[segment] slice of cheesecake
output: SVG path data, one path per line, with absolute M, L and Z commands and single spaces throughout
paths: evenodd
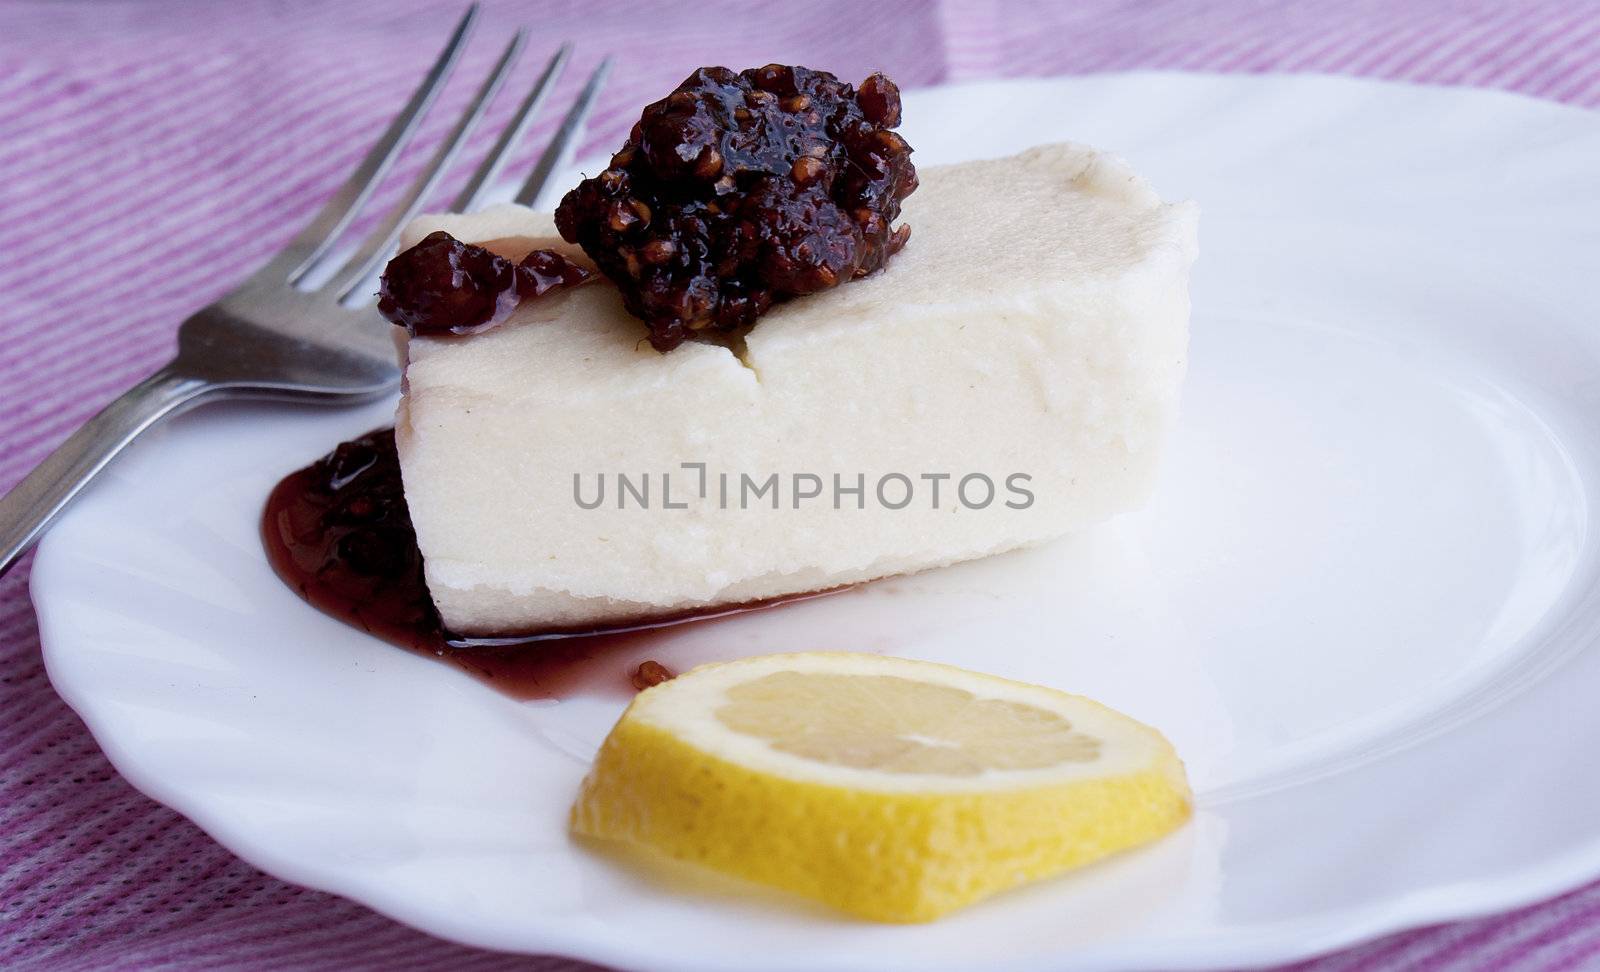
M 1196 207 L 1166 204 L 1119 159 L 1080 146 L 1052 144 L 1009 158 L 921 170 L 921 188 L 903 204 L 912 239 L 881 273 L 776 306 L 749 333 L 742 351 L 692 341 L 665 355 L 651 349 L 613 287 L 603 280 L 525 302 L 505 325 L 474 336 L 412 338 L 396 429 L 405 488 L 432 595 L 448 629 L 463 635 L 507 634 L 620 623 L 817 590 L 945 565 L 1051 539 L 1142 505 L 1150 492 L 1185 370 L 1189 271 L 1196 252 Z M 424 217 L 409 226 L 403 246 L 439 229 L 514 259 L 533 248 L 550 247 L 583 262 L 581 251 L 560 241 L 548 216 L 508 205 L 472 215 Z

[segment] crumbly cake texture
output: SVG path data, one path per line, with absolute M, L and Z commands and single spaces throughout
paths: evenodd
M 406 390 L 396 417 L 404 484 L 431 592 L 447 628 L 462 634 L 489 634 L 625 621 L 817 590 L 950 564 L 1048 540 L 1143 505 L 1153 486 L 1164 439 L 1174 419 L 1186 363 L 1189 269 L 1197 254 L 1197 207 L 1165 203 L 1122 160 L 1083 146 L 1041 146 L 1009 158 L 926 169 L 903 210 L 915 238 L 882 273 L 773 308 L 739 356 L 721 346 L 690 342 L 663 356 L 648 346 L 614 288 L 595 283 L 526 302 L 504 326 L 470 337 L 413 338 L 407 344 Z M 544 246 L 586 259 L 556 235 L 550 216 L 504 205 L 478 214 L 422 217 L 408 227 L 402 246 L 440 229 L 514 259 Z M 981 473 L 997 486 L 991 504 L 973 509 L 953 496 L 958 480 Z M 880 504 L 875 486 L 896 472 L 912 481 L 914 500 L 899 510 Z M 758 483 L 777 473 L 779 509 L 766 497 L 740 508 L 741 473 Z M 650 509 L 629 496 L 619 509 L 616 474 L 650 481 Z M 820 477 L 823 495 L 793 505 L 795 473 Z M 847 492 L 835 509 L 834 475 L 847 487 L 865 481 L 865 510 Z M 948 473 L 935 509 L 926 474 Z M 1022 473 L 1032 503 L 1009 491 L 1004 483 Z M 663 508 L 662 474 L 671 474 L 672 501 L 688 509 Z M 727 509 L 718 500 L 720 473 L 733 481 Z M 683 463 L 705 463 L 707 497 L 699 497 L 700 472 Z M 597 476 L 606 479 L 604 503 L 586 510 L 596 496 Z M 893 480 L 886 498 L 899 503 L 905 487 Z

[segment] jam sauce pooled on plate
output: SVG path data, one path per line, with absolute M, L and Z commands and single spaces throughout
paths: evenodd
M 511 696 L 524 699 L 557 698 L 582 690 L 627 693 L 672 676 L 660 663 L 644 661 L 661 628 L 692 621 L 700 622 L 816 596 L 822 592 L 624 622 L 614 627 L 580 630 L 555 628 L 491 638 L 459 638 L 444 629 L 425 585 L 422 558 L 405 500 L 393 429 L 382 429 L 344 443 L 319 461 L 284 478 L 268 496 L 261 529 L 269 561 L 281 579 L 313 606 L 353 626 L 401 647 L 441 658 Z

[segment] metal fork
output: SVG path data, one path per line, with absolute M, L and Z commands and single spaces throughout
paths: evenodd
M 452 72 L 477 20 L 477 5 L 469 8 L 418 89 L 348 180 L 302 232 L 262 268 L 221 299 L 190 316 L 180 327 L 176 358 L 93 416 L 0 501 L 0 575 L 28 549 L 62 510 L 127 445 L 152 426 L 197 404 L 225 398 L 276 399 L 354 405 L 387 395 L 398 386 L 399 372 L 389 326 L 371 308 L 376 279 L 406 222 L 422 208 L 511 71 L 524 45 L 526 31 L 518 30 L 460 118 L 421 173 L 375 231 L 341 265 L 333 247 L 405 147 Z M 472 210 L 489 190 L 567 61 L 571 45 L 563 45 L 554 55 L 498 139 L 449 208 L 456 213 Z M 610 68 L 609 57 L 596 68 L 514 200 L 530 205 L 571 152 Z

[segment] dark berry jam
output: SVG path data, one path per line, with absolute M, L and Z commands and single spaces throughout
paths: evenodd
M 659 630 L 692 621 L 698 623 L 829 593 L 820 592 L 582 629 L 550 628 L 496 637 L 460 637 L 445 631 L 426 587 L 421 556 L 404 495 L 393 429 L 383 429 L 345 443 L 315 463 L 284 478 L 268 496 L 261 529 L 269 561 L 281 579 L 317 609 L 388 642 L 445 660 L 515 698 L 555 698 L 579 691 L 626 693 L 673 677 L 671 671 L 648 658 Z
M 414 335 L 472 334 L 486 330 L 506 320 L 523 300 L 534 298 L 562 286 L 573 286 L 591 278 L 591 272 L 552 250 L 532 250 L 517 264 L 480 246 L 465 243 L 442 231 L 431 234 L 390 261 L 381 280 L 378 309 L 385 317 Z
M 646 323 L 651 344 L 664 353 L 690 337 L 713 338 L 742 334 L 777 301 L 827 289 L 879 269 L 909 238 L 909 226 L 894 227 L 902 202 L 918 185 L 909 145 L 893 129 L 900 121 L 899 89 L 885 75 L 873 74 L 857 89 L 826 72 L 774 64 L 737 73 L 721 66 L 698 69 L 667 98 L 648 106 L 608 168 L 568 193 L 555 214 L 563 238 L 579 245 L 620 288 L 626 308 Z
M 262 530 L 272 565 L 282 578 L 311 603 L 382 639 L 430 651 L 443 643 L 442 630 L 423 578 L 423 565 L 403 492 L 393 430 L 379 430 L 342 444 L 314 464 L 283 479 L 269 495 Z
M 631 679 L 632 684 L 640 691 L 661 684 L 674 678 L 677 674 L 655 660 L 645 660 L 635 669 Z

